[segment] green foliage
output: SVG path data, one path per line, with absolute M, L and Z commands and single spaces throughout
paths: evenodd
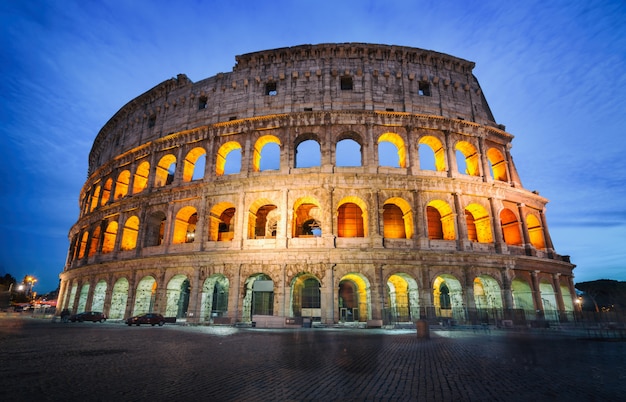
M 626 281 L 621 281 L 604 279 L 594 281 L 582 282 L 576 284 L 574 287 L 583 293 L 583 299 L 588 298 L 594 305 L 593 309 L 599 311 L 626 310 Z

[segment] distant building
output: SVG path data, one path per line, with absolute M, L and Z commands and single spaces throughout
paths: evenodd
M 570 259 L 555 252 L 545 218 L 546 198 L 523 188 L 510 153 L 513 136 L 495 121 L 477 79 L 472 74 L 474 63 L 445 54 L 408 47 L 352 43 L 297 46 L 238 55 L 232 72 L 219 74 L 194 83 L 183 74 L 162 83 L 127 103 L 101 129 L 90 152 L 88 177 L 80 196 L 80 216 L 69 234 L 71 244 L 61 280 L 59 309 L 104 311 L 112 320 L 150 311 L 196 323 L 255 323 L 280 326 L 307 318 L 325 323 L 358 322 L 371 325 L 403 323 L 423 318 L 469 322 L 488 320 L 566 320 L 572 317 L 575 296 Z

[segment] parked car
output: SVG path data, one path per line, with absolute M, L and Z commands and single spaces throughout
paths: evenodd
M 84 312 L 72 315 L 69 317 L 69 321 L 74 322 L 82 322 L 86 321 L 97 322 L 102 322 L 106 321 L 107 317 L 101 312 L 94 312 L 90 311 L 88 312 Z
M 126 320 L 126 324 L 130 326 L 135 325 L 139 326 L 141 324 L 149 324 L 153 326 L 157 325 L 163 326 L 165 322 L 165 318 L 161 314 L 155 313 L 147 313 L 131 317 Z

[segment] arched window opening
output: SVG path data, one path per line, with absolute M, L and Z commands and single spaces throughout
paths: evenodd
M 294 237 L 320 237 L 322 233 L 321 224 L 321 210 L 317 204 L 304 202 L 297 206 L 294 215 Z
M 97 251 L 100 239 L 101 228 L 99 226 L 95 228 L 91 237 L 90 245 L 89 249 L 88 256 L 91 257 L 95 255 Z
M 162 187 L 168 185 L 172 183 L 174 178 L 176 167 L 176 159 L 174 155 L 168 154 L 161 158 L 157 165 L 156 170 L 155 187 Z
M 136 248 L 139 225 L 140 222 L 138 216 L 132 216 L 128 218 L 123 228 L 121 243 L 121 250 L 131 250 Z
M 339 206 L 338 211 L 338 237 L 365 237 L 364 227 L 363 212 L 359 205 L 351 202 L 347 202 Z
M 79 246 L 78 259 L 80 259 L 84 258 L 88 240 L 89 238 L 89 231 L 84 231 L 82 237 L 81 236 L 81 241 Z
M 445 155 L 445 150 L 441 141 L 437 137 L 431 136 L 424 136 L 419 139 L 419 147 L 420 169 L 425 170 L 433 170 L 441 172 L 446 170 Z
M 275 238 L 278 218 L 278 211 L 275 205 L 268 204 L 260 207 L 254 213 L 251 209 L 249 220 L 249 239 L 266 239 Z
M 145 161 L 140 163 L 136 171 L 133 182 L 133 195 L 141 192 L 147 188 L 149 174 L 150 170 L 150 166 L 149 162 Z
M 342 280 L 339 285 L 339 298 L 338 300 L 340 312 L 340 320 L 350 322 L 355 321 L 359 321 L 359 295 L 357 285 L 350 280 Z
M 212 296 L 211 301 L 211 309 L 210 309 L 212 317 L 220 317 L 225 315 L 228 309 L 228 300 L 229 288 L 228 279 L 221 275 L 215 280 L 213 288 Z
M 305 168 L 316 167 L 321 166 L 321 151 L 319 143 L 314 140 L 311 139 L 300 142 L 296 148 L 295 161 L 295 168 Z
M 183 182 L 189 182 L 194 180 L 198 180 L 203 178 L 205 169 L 206 153 L 205 149 L 201 147 L 197 147 L 189 151 L 186 156 L 183 163 Z
M 160 211 L 157 211 L 150 214 L 146 223 L 145 246 L 148 247 L 157 246 L 163 244 L 165 231 L 166 216 L 164 212 Z
M 154 306 L 156 299 L 157 284 L 155 279 L 149 275 L 141 279 L 137 286 L 135 294 L 135 304 L 133 310 L 132 315 L 137 315 L 154 311 Z
M 235 141 L 229 141 L 221 146 L 218 151 L 216 157 L 216 175 L 221 176 L 227 174 L 236 174 L 241 172 L 241 145 Z
M 120 319 L 124 318 L 128 297 L 128 292 L 130 287 L 127 278 L 119 278 L 115 283 L 112 290 L 112 294 L 110 307 L 109 312 L 109 319 Z
M 117 221 L 112 221 L 107 224 L 106 229 L 104 235 L 102 249 L 102 254 L 106 254 L 111 252 L 114 250 L 116 238 L 117 237 L 118 225 Z
M 111 194 L 112 185 L 113 181 L 112 178 L 108 178 L 105 182 L 103 189 L 101 200 L 101 206 L 105 205 L 109 202 Z
M 399 273 L 390 276 L 386 284 L 387 292 L 387 299 L 389 308 L 387 316 L 389 319 L 390 323 L 411 322 L 420 315 L 419 302 L 419 297 L 417 283 L 412 277 L 404 273 Z
M 439 300 L 440 308 L 448 310 L 451 309 L 450 295 L 450 291 L 445 283 L 440 284 L 439 292 L 440 290 Z
M 91 202 L 90 212 L 94 210 L 98 205 L 99 198 L 100 196 L 101 186 L 99 185 L 97 185 L 94 190 L 92 197 Z
M 362 158 L 361 145 L 353 139 L 344 139 L 337 142 L 335 156 L 336 154 L 336 166 L 341 167 L 351 167 L 362 166 Z
M 516 216 L 511 210 L 506 208 L 501 211 L 500 216 L 501 225 L 504 239 L 505 243 L 508 245 L 518 246 L 523 244 L 523 240 L 520 229 L 520 226 Z
M 460 318 L 465 316 L 464 305 L 463 289 L 459 281 L 454 276 L 447 274 L 442 274 L 444 275 L 437 276 L 433 284 L 433 302 L 435 309 L 436 316 L 447 318 Z
M 167 299 L 165 316 L 175 317 L 179 319 L 182 318 L 186 318 L 189 303 L 190 287 L 190 283 L 188 279 L 185 275 L 176 275 L 167 283 L 166 294 L 166 301 Z
M 466 223 L 467 227 L 468 237 L 469 241 L 476 241 L 482 243 L 493 243 L 493 237 L 491 227 L 491 220 L 489 215 L 485 208 L 477 204 L 470 204 L 465 210 Z
M 521 309 L 527 312 L 527 317 L 531 317 L 535 315 L 535 310 L 533 298 L 533 293 L 534 293 L 528 283 L 524 280 L 516 278 L 511 282 L 511 286 L 513 301 L 514 305 L 516 309 Z
M 494 148 L 490 148 L 487 152 L 487 156 L 490 162 L 490 166 L 491 174 L 494 180 L 502 181 L 506 182 L 508 179 L 506 167 L 506 162 L 502 153 L 498 150 Z
M 430 240 L 456 240 L 455 225 L 455 217 L 449 204 L 441 200 L 433 200 L 427 205 L 426 209 L 428 236 Z
M 405 228 L 405 223 L 403 217 L 403 213 L 401 209 L 396 205 L 392 204 L 385 204 L 383 207 L 383 235 L 385 238 L 394 239 L 407 238 Z
M 130 181 L 130 174 L 129 170 L 123 170 L 118 176 L 115 187 L 116 194 L 115 199 L 118 200 L 124 197 L 128 194 L 129 185 Z
M 280 170 L 280 140 L 276 137 L 272 135 L 264 135 L 257 140 L 254 147 L 253 156 L 253 171 L 257 172 L 269 170 Z
M 460 173 L 472 176 L 479 176 L 480 173 L 479 168 L 479 157 L 478 153 L 476 149 L 473 145 L 465 141 L 461 141 L 456 144 L 456 151 L 457 165 L 459 173 Z
M 385 166 L 399 168 L 406 168 L 406 150 L 404 140 L 397 133 L 384 133 L 378 139 L 378 146 L 379 166 Z
M 292 287 L 293 291 L 292 298 L 292 308 L 293 316 L 298 317 L 310 317 L 315 320 L 319 320 L 321 317 L 321 294 L 320 283 L 317 278 L 307 275 L 301 275 L 295 279 Z
M 230 241 L 234 239 L 235 219 L 236 210 L 233 204 L 226 202 L 222 202 L 213 207 L 209 215 L 209 237 L 210 241 Z
M 190 206 L 187 206 L 180 209 L 176 216 L 174 225 L 173 244 L 192 243 L 195 241 L 195 234 L 198 217 L 196 209 Z
M 257 274 L 247 278 L 245 285 L 246 292 L 243 303 L 243 318 L 251 320 L 253 315 L 273 315 L 274 295 L 274 284 L 271 278 L 264 274 Z
M 540 221 L 535 215 L 529 214 L 526 219 L 530 241 L 533 247 L 537 249 L 545 249 L 545 243 L 543 231 Z

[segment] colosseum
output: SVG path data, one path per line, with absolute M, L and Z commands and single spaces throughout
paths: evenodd
M 409 47 L 355 43 L 305 45 L 236 55 L 234 69 L 193 83 L 184 73 L 161 83 L 124 105 L 99 131 L 89 155 L 88 175 L 79 197 L 79 218 L 69 231 L 70 248 L 61 278 L 59 309 L 103 311 L 112 320 L 151 311 L 192 324 L 279 327 L 298 325 L 351 325 L 373 327 L 400 325 L 426 319 L 438 322 L 517 324 L 571 320 L 575 311 L 573 269 L 568 257 L 555 253 L 545 217 L 547 199 L 523 187 L 511 155 L 512 135 L 496 122 L 473 71 L 475 63 L 445 54 Z

